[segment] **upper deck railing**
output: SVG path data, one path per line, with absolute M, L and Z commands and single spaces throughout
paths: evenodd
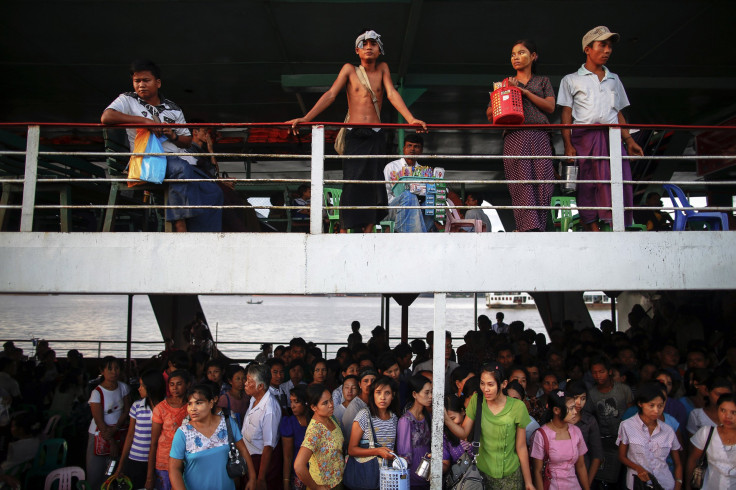
M 0 178 L 4 191 L 9 184 L 22 185 L 22 204 L 10 204 L 5 196 L 0 206 L 0 213 L 13 209 L 21 209 L 20 232 L 32 231 L 35 210 L 58 209 L 62 214 L 72 210 L 172 209 L 207 207 L 144 203 L 138 204 L 97 203 L 81 204 L 36 204 L 36 188 L 38 184 L 121 184 L 129 182 L 127 178 L 112 176 L 107 173 L 103 176 L 69 176 L 39 177 L 39 158 L 49 160 L 76 157 L 101 162 L 110 157 L 128 157 L 136 154 L 128 152 L 50 151 L 40 149 L 41 128 L 97 128 L 110 127 L 97 124 L 35 123 L 1 123 L 0 128 L 27 127 L 26 150 L 0 150 L 0 157 L 24 157 L 23 176 Z M 693 184 L 711 186 L 735 186 L 736 181 L 679 181 L 623 180 L 621 160 L 625 157 L 634 164 L 638 161 L 714 160 L 719 161 L 733 160 L 736 155 L 666 155 L 622 156 L 621 151 L 621 128 L 655 130 L 699 132 L 704 131 L 721 131 L 736 132 L 736 127 L 730 126 L 617 125 L 606 126 L 609 134 L 609 156 L 595 156 L 594 159 L 610 161 L 611 207 L 586 207 L 577 205 L 575 209 L 612 210 L 612 231 L 624 231 L 624 212 L 631 210 L 659 210 L 692 209 L 733 213 L 736 208 L 727 206 L 688 208 L 664 207 L 628 207 L 624 205 L 624 186 L 641 184 L 652 185 L 673 184 L 685 187 Z M 310 182 L 313 199 L 310 206 L 309 234 L 323 233 L 322 212 L 324 204 L 321 198 L 325 186 L 359 183 L 389 184 L 386 180 L 362 181 L 340 179 L 325 179 L 325 161 L 332 159 L 374 158 L 385 161 L 403 157 L 403 154 L 371 155 L 337 155 L 325 154 L 325 126 L 337 128 L 348 125 L 341 123 L 309 123 L 300 126 L 311 131 L 311 154 L 285 153 L 244 153 L 230 152 L 200 153 L 199 156 L 269 160 L 300 160 L 309 164 L 310 178 L 281 178 L 265 179 L 237 178 L 221 179 L 239 186 L 266 184 L 292 185 Z M 564 155 L 540 156 L 421 154 L 422 162 L 451 162 L 455 160 L 550 159 L 557 161 L 585 160 L 592 157 L 584 155 L 569 157 Z M 429 125 L 429 131 L 498 131 L 518 129 L 537 129 L 556 131 L 566 128 L 587 128 L 591 125 L 548 125 L 502 126 L 483 124 L 479 125 Z M 468 184 L 485 186 L 515 184 L 553 184 L 562 182 L 558 180 L 463 180 L 451 179 L 452 168 L 444 182 L 450 186 Z M 254 128 L 286 128 L 284 123 L 227 123 L 211 124 L 165 125 L 169 127 Z M 573 209 L 564 207 L 496 205 L 470 206 L 456 206 L 449 203 L 447 208 L 497 210 L 534 209 Z M 216 206 L 225 209 L 279 209 L 288 212 L 306 208 L 292 205 L 275 206 L 243 204 Z M 331 209 L 375 209 L 377 206 L 327 206 Z M 417 128 L 413 126 L 396 124 L 369 125 L 397 129 Z M 601 183 L 595 180 L 572 180 L 567 183 Z M 380 206 L 381 209 L 406 209 L 406 206 Z M 137 125 L 119 125 L 118 128 L 144 127 Z M 192 155 L 183 152 L 166 154 L 181 156 Z M 426 209 L 433 206 L 407 206 L 412 208 Z M 152 124 L 145 127 L 156 128 L 163 126 Z M 350 127 L 361 126 L 352 123 Z

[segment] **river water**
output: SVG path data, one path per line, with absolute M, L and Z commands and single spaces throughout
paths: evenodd
M 381 323 L 381 302 L 380 297 L 326 296 L 200 296 L 200 302 L 213 334 L 219 342 L 285 343 L 295 335 L 316 343 L 346 342 L 352 320 L 359 320 L 364 341 L 369 338 L 371 329 Z M 127 295 L 0 295 L 0 339 L 27 339 L 16 343 L 27 354 L 32 353 L 31 337 L 58 340 L 51 344 L 59 357 L 65 356 L 67 350 L 77 348 L 89 357 L 110 354 L 124 357 L 127 320 Z M 161 350 L 161 336 L 148 297 L 142 294 L 133 299 L 132 340 L 158 343 L 136 346 L 133 351 L 136 357 L 153 355 Z M 474 317 L 473 298 L 447 298 L 446 327 L 456 337 L 462 337 L 467 330 L 473 329 Z M 434 319 L 434 299 L 419 297 L 409 309 L 409 337 L 422 337 L 432 328 Z M 486 314 L 493 319 L 497 311 L 504 311 L 506 324 L 517 319 L 523 321 L 527 328 L 544 333 L 544 325 L 536 309 L 486 309 L 484 295 L 478 295 L 478 314 Z M 235 357 L 253 357 L 259 345 L 239 346 L 221 344 L 221 350 Z M 391 300 L 390 313 L 390 333 L 393 338 L 400 334 L 401 308 Z M 591 317 L 596 325 L 611 315 L 608 310 L 591 310 Z M 97 340 L 117 341 L 122 343 L 104 345 L 98 350 Z M 337 347 L 332 345 L 328 350 L 332 358 Z M 260 304 L 248 304 L 248 300 L 264 302 Z M 455 340 L 456 347 L 463 340 Z

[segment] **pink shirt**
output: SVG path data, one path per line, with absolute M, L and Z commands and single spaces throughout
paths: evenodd
M 556 432 L 545 425 L 534 433 L 531 451 L 531 457 L 540 460 L 545 460 L 544 438 L 538 431 L 544 431 L 549 442 L 549 461 L 548 465 L 551 475 L 550 490 L 563 489 L 581 489 L 575 470 L 575 464 L 579 456 L 587 453 L 587 448 L 580 430 L 577 426 L 568 423 L 569 440 L 556 440 Z

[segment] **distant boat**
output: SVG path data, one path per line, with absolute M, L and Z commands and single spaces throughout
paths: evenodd
M 263 302 L 263 300 L 253 300 L 252 298 L 247 301 L 247 304 L 252 304 L 256 305 L 264 303 Z
M 522 292 L 498 292 L 494 293 L 486 293 L 486 308 L 532 308 L 536 307 L 534 300 L 528 293 Z

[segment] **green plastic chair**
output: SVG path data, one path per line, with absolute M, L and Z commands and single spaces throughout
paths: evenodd
M 555 227 L 556 231 L 565 232 L 570 230 L 577 231 L 581 229 L 579 213 L 575 210 L 567 209 L 551 209 L 550 211 L 552 222 Z M 575 197 L 569 196 L 552 196 L 551 199 L 550 206 L 571 207 L 577 206 Z
M 66 466 L 68 445 L 66 439 L 54 438 L 42 442 L 36 454 L 31 468 L 26 475 L 25 484 L 24 488 L 33 488 L 31 483 L 37 479 L 45 481 L 46 476 L 54 470 Z
M 380 221 L 380 228 L 381 226 L 380 232 L 383 233 L 394 233 L 395 225 L 395 221 L 391 220 Z M 379 230 L 374 228 L 374 232 L 379 232 Z
M 76 484 L 76 490 L 91 490 L 91 488 L 89 484 L 86 480 L 78 480 Z
M 625 227 L 625 231 L 647 231 L 646 225 L 640 224 L 632 224 L 632 225 Z M 606 222 L 604 222 L 599 225 L 601 231 L 612 231 L 610 224 Z
M 333 233 L 339 229 L 339 209 L 329 209 L 330 206 L 339 206 L 341 197 L 342 189 L 332 188 L 324 188 L 323 191 L 325 208 L 329 222 L 329 233 Z

